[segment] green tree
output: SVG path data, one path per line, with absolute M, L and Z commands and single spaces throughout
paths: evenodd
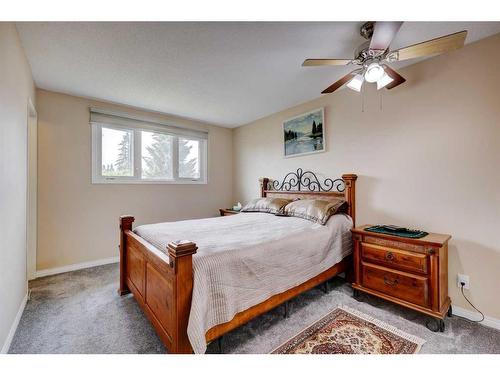
M 172 154 L 171 150 L 172 144 L 171 137 L 167 135 L 158 133 L 152 133 L 153 142 L 151 145 L 146 147 L 149 155 L 143 157 L 145 165 L 143 163 L 143 173 L 146 177 L 153 178 L 172 178 Z
M 198 157 L 190 157 L 189 155 L 193 147 L 189 140 L 179 138 L 179 176 L 183 178 L 199 178 L 199 173 L 197 167 Z
M 114 167 L 112 163 L 108 164 L 103 164 L 102 167 L 103 175 L 106 176 L 112 176 L 116 175 L 115 172 Z
M 125 132 L 119 145 L 119 149 L 120 149 L 118 157 L 115 163 L 116 173 L 113 175 L 130 175 L 132 170 L 131 145 L 131 133 Z

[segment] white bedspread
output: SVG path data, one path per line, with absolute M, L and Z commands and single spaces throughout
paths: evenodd
M 193 258 L 194 286 L 188 328 L 189 339 L 195 353 L 204 353 L 206 349 L 205 333 L 214 326 L 230 321 L 236 314 L 306 281 L 324 271 L 340 261 L 352 251 L 350 230 L 352 226 L 352 218 L 342 214 L 334 215 L 324 226 L 299 218 L 277 216 L 265 213 L 243 213 L 231 216 L 144 225 L 136 228 L 135 232 L 160 250 L 166 252 L 167 243 L 176 240 L 192 240 L 199 248 Z

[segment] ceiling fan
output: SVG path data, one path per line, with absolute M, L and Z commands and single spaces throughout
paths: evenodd
M 377 84 L 377 89 L 391 89 L 405 82 L 405 78 L 389 67 L 387 63 L 438 54 L 457 49 L 463 47 L 467 33 L 466 30 L 426 41 L 396 50 L 390 51 L 389 46 L 399 30 L 403 22 L 367 22 L 360 28 L 360 33 L 367 41 L 355 50 L 354 59 L 306 59 L 301 66 L 322 66 L 355 65 L 361 66 L 324 89 L 321 94 L 334 92 L 345 84 L 351 89 L 360 92 L 364 81 Z

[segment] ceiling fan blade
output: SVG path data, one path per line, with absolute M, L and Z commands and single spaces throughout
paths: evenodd
M 332 66 L 343 65 L 347 65 L 353 60 L 347 59 L 307 59 L 303 62 L 302 66 Z
M 459 32 L 430 40 L 413 45 L 391 52 L 391 54 L 395 53 L 396 59 L 400 61 L 420 57 L 443 53 L 449 51 L 455 50 L 463 47 L 467 33 L 465 29 L 464 31 Z
M 371 39 L 369 48 L 373 50 L 378 50 L 385 51 L 390 45 L 400 28 L 403 22 L 375 22 L 373 34 Z
M 393 79 L 393 81 L 384 87 L 387 89 L 391 89 L 405 82 L 406 80 L 405 78 L 400 75 L 396 71 L 392 69 L 388 66 L 387 65 L 383 65 L 386 73 Z
M 348 82 L 352 79 L 354 71 L 341 78 L 337 81 L 321 92 L 323 94 L 331 93 L 335 91 Z

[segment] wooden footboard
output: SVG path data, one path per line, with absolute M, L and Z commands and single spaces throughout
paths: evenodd
M 134 217 L 130 216 L 121 216 L 120 221 L 120 281 L 119 294 L 123 295 L 132 292 L 136 300 L 151 322 L 170 353 L 191 353 L 192 349 L 187 336 L 187 327 L 190 310 L 193 281 L 192 260 L 192 255 L 196 253 L 197 247 L 193 242 L 173 242 L 168 244 L 168 256 L 131 231 Z

